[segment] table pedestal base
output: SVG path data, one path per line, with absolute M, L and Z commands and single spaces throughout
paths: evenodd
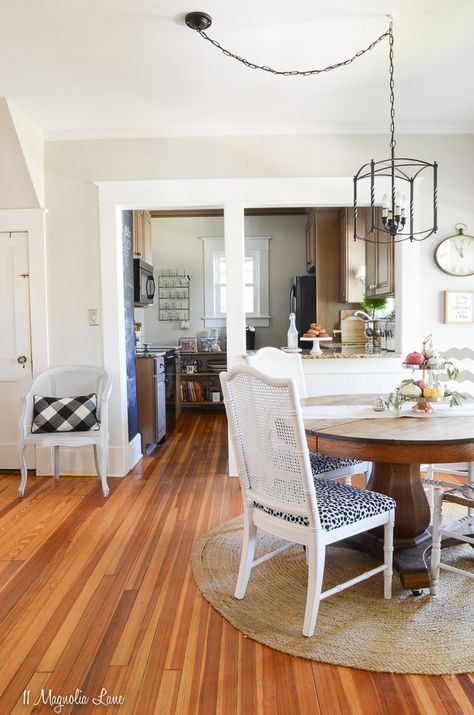
M 429 573 L 427 569 L 425 558 L 427 552 L 431 547 L 431 535 L 427 533 L 427 538 L 425 542 L 416 546 L 406 549 L 394 550 L 394 567 L 399 573 L 402 585 L 405 589 L 418 590 L 430 587 L 430 583 Z

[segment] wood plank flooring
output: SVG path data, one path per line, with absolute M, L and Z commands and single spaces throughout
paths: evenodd
M 0 714 L 52 713 L 59 700 L 41 702 L 42 691 L 46 700 L 75 695 L 80 702 L 62 707 L 61 713 L 117 713 L 121 715 L 365 715 L 474 714 L 474 678 L 470 675 L 438 677 L 379 674 L 299 659 L 271 650 L 241 635 L 203 600 L 192 578 L 190 558 L 194 543 L 213 526 L 241 513 L 239 483 L 226 477 L 226 426 L 224 413 L 184 412 L 172 439 L 151 457 L 144 458 L 126 479 L 110 479 L 111 495 L 104 500 L 97 479 L 89 477 L 29 478 L 25 499 L 17 498 L 18 475 L 0 475 Z M 107 705 L 92 702 L 102 694 L 102 699 L 123 697 L 124 703 Z

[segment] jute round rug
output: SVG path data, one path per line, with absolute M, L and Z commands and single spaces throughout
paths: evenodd
M 394 575 L 393 594 L 391 601 L 383 599 L 383 578 L 380 574 L 321 602 L 314 636 L 308 639 L 302 635 L 307 580 L 304 550 L 298 545 L 253 569 L 245 598 L 239 601 L 233 597 L 239 563 L 242 538 L 242 518 L 238 517 L 213 529 L 196 546 L 192 558 L 194 576 L 203 595 L 215 609 L 244 634 L 267 646 L 293 655 L 334 664 L 382 672 L 432 674 L 449 674 L 469 672 L 474 669 L 474 639 L 473 634 L 474 590 L 472 580 L 446 571 L 441 572 L 439 595 L 435 599 L 428 594 L 418 597 L 402 589 L 398 576 Z M 323 591 L 372 567 L 376 563 L 371 556 L 340 547 L 329 547 L 327 551 Z M 443 550 L 443 560 L 472 570 L 474 551 L 468 544 L 461 544 Z M 256 557 L 271 550 L 283 542 L 259 531 Z

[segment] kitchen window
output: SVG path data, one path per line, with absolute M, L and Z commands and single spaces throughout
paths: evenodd
M 247 321 L 258 327 L 268 327 L 270 318 L 269 313 L 269 237 L 263 238 L 245 238 L 245 251 L 243 277 L 244 281 L 244 305 Z M 224 239 L 218 239 L 204 238 L 203 243 L 204 265 L 204 306 L 205 310 L 204 323 L 206 327 L 225 327 L 227 294 L 226 279 L 226 261 L 224 247 Z

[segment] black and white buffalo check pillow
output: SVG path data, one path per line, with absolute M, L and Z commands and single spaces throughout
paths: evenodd
M 51 397 L 34 395 L 33 414 L 33 420 L 31 428 L 32 433 L 43 433 L 99 430 L 100 426 L 97 417 L 97 395 L 93 393 L 87 396 L 67 397 Z

